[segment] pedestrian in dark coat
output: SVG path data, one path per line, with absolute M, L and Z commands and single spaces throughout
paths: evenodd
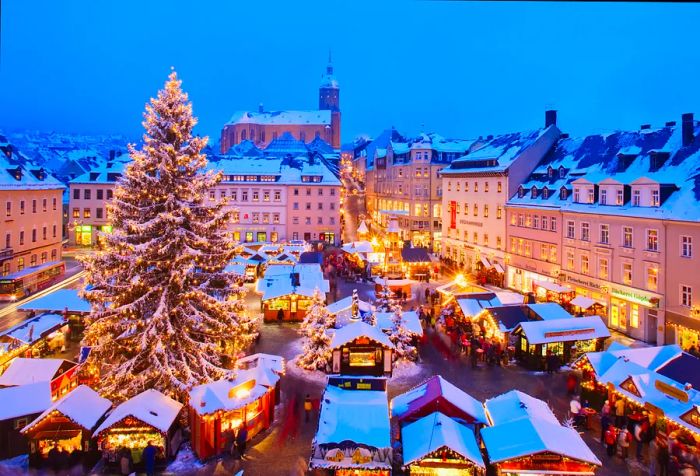
M 244 424 L 239 431 L 236 440 L 236 445 L 241 459 L 243 459 L 245 454 L 246 449 L 248 432 L 247 433 L 247 429 Z
M 147 445 L 144 449 L 142 455 L 144 463 L 147 476 L 155 476 L 155 464 L 157 449 L 152 443 L 152 441 L 148 441 Z
M 277 317 L 278 323 L 282 323 L 284 319 L 284 311 L 281 309 L 279 309 L 277 315 Z
M 48 464 L 54 472 L 58 472 L 60 469 L 60 451 L 56 443 L 53 448 L 48 452 L 47 456 L 47 460 Z

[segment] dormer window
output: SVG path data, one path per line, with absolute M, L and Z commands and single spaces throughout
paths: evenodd
M 549 192 L 548 188 L 544 187 L 542 190 L 542 198 L 544 199 L 548 199 L 549 193 Z
M 522 186 L 521 185 L 518 189 L 518 196 L 519 198 L 523 198 L 524 196 L 524 190 Z
M 587 203 L 592 204 L 594 203 L 594 190 L 593 188 L 589 188 L 587 194 L 587 199 L 588 197 Z
M 574 188 L 573 197 L 573 202 L 576 203 L 580 203 L 580 189 L 577 187 Z
M 537 198 L 537 188 L 536 186 L 532 186 L 531 191 L 531 198 Z
M 641 194 L 640 190 L 633 190 L 632 195 L 632 206 L 637 207 L 641 206 L 640 205 L 641 199 Z
M 554 169 L 553 169 L 550 164 L 547 169 L 547 174 L 549 178 L 553 178 L 554 174 Z
M 560 199 L 562 200 L 566 200 L 568 197 L 568 190 L 564 187 L 563 186 L 560 190 Z
M 600 191 L 600 204 L 603 205 L 607 205 L 607 190 L 604 189 Z
M 615 200 L 616 205 L 620 206 L 623 205 L 624 201 L 624 192 L 622 188 L 619 188 L 616 192 L 616 202 Z
M 657 189 L 653 190 L 652 189 L 651 200 L 651 206 L 656 207 L 660 206 L 660 191 Z
M 561 178 L 565 178 L 566 172 L 563 166 L 560 166 L 559 171 L 559 177 Z

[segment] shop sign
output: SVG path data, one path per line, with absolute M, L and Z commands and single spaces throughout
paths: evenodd
M 544 337 L 546 338 L 557 337 L 577 335 L 594 333 L 596 331 L 592 328 L 586 328 L 584 329 L 575 329 L 559 331 L 545 332 Z
M 658 308 L 659 302 L 659 298 L 650 297 L 631 291 L 627 291 L 615 288 L 611 288 L 610 294 L 618 298 L 622 299 L 638 304 L 642 305 L 647 307 Z
M 658 417 L 663 417 L 664 415 L 664 411 L 660 408 L 656 406 L 649 402 L 645 402 L 644 407 L 644 409 Z
M 464 219 L 460 219 L 459 224 L 462 225 L 468 225 L 480 227 L 483 227 L 483 222 L 479 222 L 466 220 Z
M 601 290 L 601 285 L 592 281 L 587 280 L 578 278 L 570 275 L 566 275 L 566 281 L 572 283 L 587 287 L 589 288 Z
M 689 397 L 686 392 L 670 385 L 660 380 L 655 380 L 655 388 L 661 392 L 678 400 L 685 403 L 689 402 Z
M 541 453 L 532 455 L 531 460 L 532 458 L 533 463 L 542 463 L 546 462 L 548 463 L 557 462 L 561 462 L 563 458 L 559 455 L 550 453 Z

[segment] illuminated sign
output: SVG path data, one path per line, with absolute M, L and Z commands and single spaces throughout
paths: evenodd
M 545 338 L 556 337 L 576 335 L 594 333 L 596 329 L 590 328 L 586 328 L 584 329 L 576 329 L 559 331 L 545 332 L 544 336 Z
M 622 299 L 638 304 L 642 305 L 646 307 L 650 307 L 657 308 L 659 304 L 658 298 L 649 297 L 644 295 L 629 291 L 626 291 L 615 288 L 611 288 L 610 294 L 618 298 Z
M 686 392 L 670 385 L 660 380 L 655 380 L 655 388 L 661 392 L 678 400 L 685 403 L 689 402 L 689 397 Z

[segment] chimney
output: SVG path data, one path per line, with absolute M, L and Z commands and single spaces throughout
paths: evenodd
M 694 117 L 693 113 L 683 113 L 682 116 L 682 144 L 684 147 L 689 145 L 693 142 L 694 138 Z
M 259 113 L 263 113 L 264 111 L 263 103 L 259 103 L 258 110 Z
M 672 127 L 676 125 L 676 121 L 669 121 L 665 123 L 665 126 L 668 127 Z
M 651 125 L 649 124 L 643 124 L 640 126 L 640 130 L 649 130 L 651 127 Z
M 569 138 L 569 134 L 567 133 L 562 133 L 560 136 L 561 139 L 565 139 Z
M 109 153 L 109 161 L 113 161 L 114 160 L 116 151 L 114 150 L 110 150 Z
M 545 128 L 550 127 L 548 126 L 556 125 L 557 115 L 557 111 L 555 110 L 546 110 L 545 113 Z

